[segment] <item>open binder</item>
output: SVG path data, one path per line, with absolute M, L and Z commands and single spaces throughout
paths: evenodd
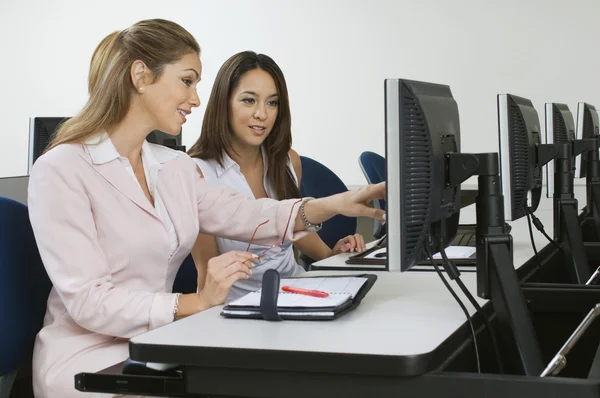
M 279 279 L 278 271 L 268 270 L 263 277 L 263 282 L 261 290 L 250 293 L 237 300 L 231 302 L 223 308 L 221 315 L 230 318 L 244 318 L 274 320 L 333 320 L 356 308 L 377 280 L 377 276 L 372 274 L 337 276 Z M 330 294 L 327 298 L 314 297 L 293 293 L 283 292 L 280 288 L 280 284 L 325 291 Z

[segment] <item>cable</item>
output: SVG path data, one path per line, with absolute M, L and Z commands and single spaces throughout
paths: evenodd
M 525 211 L 528 222 L 529 232 L 530 236 L 530 240 L 534 251 L 535 257 L 538 263 L 538 270 L 541 270 L 542 266 L 542 264 L 535 244 L 533 234 L 531 222 L 530 213 L 528 210 L 528 205 L 525 205 Z
M 466 308 L 463 303 L 447 281 L 443 275 L 439 267 L 433 259 L 433 256 L 430 252 L 429 247 L 425 246 L 425 251 L 429 258 L 431 263 L 442 281 L 451 294 L 457 302 L 463 311 L 466 317 L 470 327 L 473 341 L 476 359 L 477 369 L 478 373 L 481 373 L 481 367 L 478 347 L 475 330 L 470 316 Z
M 503 374 L 504 372 L 503 365 L 501 360 L 501 356 L 497 340 L 496 335 L 490 324 L 488 319 L 485 315 L 481 307 L 459 277 L 456 277 L 455 281 L 458 285 L 461 290 L 465 295 L 473 306 L 481 315 L 486 328 L 489 334 L 495 354 L 497 364 L 499 373 Z M 448 258 L 444 248 L 442 245 L 440 252 L 445 264 L 449 267 L 457 268 L 455 264 Z
M 526 206 L 526 210 L 529 214 L 533 220 L 533 224 L 537 227 L 535 228 L 542 233 L 550 243 L 554 245 L 559 251 L 564 252 L 562 247 L 553 239 L 546 233 L 543 225 L 541 221 L 537 218 L 533 212 L 530 207 Z

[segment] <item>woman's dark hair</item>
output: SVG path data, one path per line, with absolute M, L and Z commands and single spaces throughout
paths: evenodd
M 200 137 L 187 153 L 191 156 L 206 160 L 214 159 L 223 167 L 223 153 L 231 154 L 232 149 L 231 140 L 233 133 L 229 124 L 230 114 L 230 98 L 245 73 L 257 69 L 267 72 L 274 80 L 279 98 L 278 113 L 273 128 L 263 144 L 267 154 L 268 164 L 267 179 L 274 188 L 278 200 L 300 197 L 300 192 L 288 163 L 288 154 L 291 148 L 292 141 L 291 132 L 291 117 L 287 87 L 283 73 L 276 63 L 269 56 L 249 51 L 245 51 L 232 56 L 223 64 L 218 73 L 206 108 Z

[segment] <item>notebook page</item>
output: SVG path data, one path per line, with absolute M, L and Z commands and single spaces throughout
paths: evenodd
M 348 300 L 353 299 L 362 286 L 368 280 L 366 278 L 349 277 L 351 278 L 305 278 L 283 279 L 280 282 L 280 287 L 287 286 L 292 286 L 307 289 L 324 291 L 330 294 L 324 298 L 284 292 L 280 289 L 277 306 L 280 308 L 295 307 L 316 308 L 331 307 L 335 307 L 342 304 Z M 228 304 L 230 307 L 247 306 L 260 307 L 261 290 L 250 293 Z
M 324 277 L 322 278 L 304 278 L 282 279 L 280 283 L 280 287 L 286 286 L 290 286 L 313 290 L 317 290 L 326 292 L 330 294 L 349 294 L 353 299 L 360 289 L 368 279 L 364 277 L 340 277 L 330 278 Z M 283 293 L 280 289 L 280 294 Z
M 332 294 L 325 298 L 315 297 L 299 294 L 280 292 L 277 305 L 278 308 L 295 307 L 316 308 L 331 307 L 335 307 L 352 298 L 349 294 Z M 229 307 L 237 307 L 241 306 L 260 307 L 261 291 L 252 292 L 236 300 L 229 303 Z

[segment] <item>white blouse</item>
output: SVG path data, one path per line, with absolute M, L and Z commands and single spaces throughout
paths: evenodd
M 282 277 L 291 277 L 306 271 L 295 261 L 292 242 L 285 242 L 280 253 L 254 269 L 252 274 L 248 280 L 238 280 L 232 287 L 228 296 L 227 301 L 236 299 L 252 291 L 256 291 L 261 287 L 262 277 L 265 271 L 270 268 L 277 269 Z M 245 195 L 255 198 L 238 164 L 224 152 L 223 157 L 223 167 L 220 166 L 216 160 L 205 160 L 194 158 L 194 160 L 202 172 L 207 182 L 214 185 L 230 187 Z M 246 251 L 248 243 L 224 238 L 216 237 L 218 252 L 222 254 L 231 251 Z M 264 148 L 262 152 L 264 165 L 263 184 L 267 195 L 271 198 L 277 199 L 276 192 L 267 179 L 268 164 Z M 264 251 L 268 247 L 253 245 L 249 250 L 257 254 Z M 296 182 L 299 183 L 290 159 L 287 163 Z

